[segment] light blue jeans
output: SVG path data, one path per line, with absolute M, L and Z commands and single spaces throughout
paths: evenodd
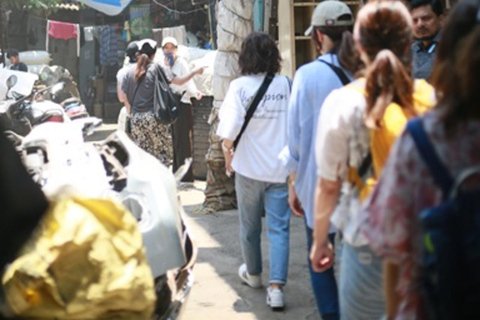
M 262 273 L 261 241 L 262 221 L 262 213 L 264 208 L 266 213 L 266 223 L 267 235 L 269 240 L 270 266 L 269 283 L 286 284 L 287 280 L 289 253 L 289 228 L 291 212 L 288 203 L 288 188 L 286 183 L 269 183 L 251 179 L 236 173 L 235 178 L 235 184 L 237 197 L 240 222 L 240 241 L 243 258 L 247 266 L 248 273 L 254 275 L 258 275 Z

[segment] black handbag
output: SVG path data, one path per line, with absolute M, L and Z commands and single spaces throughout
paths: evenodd
M 161 66 L 155 63 L 156 72 L 154 92 L 154 104 L 153 109 L 155 117 L 160 123 L 168 125 L 173 124 L 177 120 L 179 112 L 178 108 L 179 106 L 179 101 L 173 93 L 169 85 L 169 82 Z

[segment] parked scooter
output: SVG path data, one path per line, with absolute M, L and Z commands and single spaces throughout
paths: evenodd
M 53 87 L 46 98 L 60 105 L 64 108 L 65 112 L 72 120 L 89 117 L 89 115 L 85 106 L 82 102 L 77 86 L 68 70 L 60 66 L 44 66 L 40 71 L 40 84 L 48 87 L 53 85 Z
M 182 218 L 184 213 L 177 194 L 177 185 L 186 169 L 182 167 L 176 177 L 156 159 L 135 145 L 125 133 L 117 131 L 103 141 L 92 143 L 84 143 L 85 127 L 93 128 L 95 125 L 86 120 L 69 123 L 47 123 L 33 129 L 31 133 L 24 138 L 16 136 L 18 147 L 28 171 L 36 182 L 40 185 L 47 196 L 55 194 L 59 187 L 66 185 L 73 187 L 85 197 L 104 198 L 112 198 L 124 204 L 137 220 L 140 231 L 142 233 L 148 261 L 155 279 L 155 287 L 158 299 L 154 317 L 155 320 L 177 319 L 180 312 L 193 284 L 192 268 L 196 258 L 196 251 Z
M 23 136 L 27 135 L 34 127 L 47 122 L 68 122 L 71 120 L 66 116 L 62 107 L 54 102 L 48 100 L 40 101 L 39 97 L 53 89 L 56 85 L 50 86 L 38 91 L 33 91 L 33 88 L 30 88 L 30 93 L 24 96 L 12 90 L 12 89 L 20 79 L 19 78 L 20 75 L 11 75 L 7 80 L 7 100 L 0 101 L 0 120 L 5 128 Z

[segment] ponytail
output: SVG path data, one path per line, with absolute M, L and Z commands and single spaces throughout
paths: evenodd
M 317 38 L 317 30 L 326 36 L 328 36 L 333 43 L 333 46 L 329 52 L 329 53 L 337 55 L 341 67 L 355 75 L 357 75 L 358 71 L 363 69 L 364 66 L 356 49 L 352 33 L 352 26 L 323 26 L 321 27 L 314 27 L 312 38 L 318 52 L 322 51 L 322 43 L 319 42 Z M 352 18 L 348 15 L 346 15 L 348 19 Z
M 141 54 L 141 53 L 137 55 L 137 63 L 135 72 L 134 77 L 135 75 L 135 80 L 137 83 L 145 76 L 148 64 L 150 63 L 150 59 L 149 58 L 146 54 Z
M 413 106 L 413 82 L 410 75 L 404 65 L 392 51 L 388 49 L 384 49 L 377 54 L 371 66 L 367 71 L 366 85 L 367 101 L 366 117 L 365 119 L 367 127 L 374 129 L 379 128 L 387 106 L 391 103 L 396 103 L 402 107 L 409 110 L 415 114 Z
M 364 65 L 360 58 L 358 51 L 355 47 L 355 44 L 352 32 L 346 29 L 342 34 L 339 46 L 337 53 L 338 59 L 341 67 L 349 71 L 354 75 L 364 68 Z

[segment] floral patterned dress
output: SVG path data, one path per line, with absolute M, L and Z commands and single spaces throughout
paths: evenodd
M 400 266 L 400 277 L 397 290 L 401 297 L 401 302 L 396 319 L 409 320 L 420 319 L 419 314 L 420 299 L 419 294 L 419 258 L 420 234 L 417 220 L 418 216 L 424 209 L 435 206 L 441 202 L 442 193 L 434 183 L 432 176 L 417 150 L 413 140 L 408 132 L 404 132 L 395 145 L 377 187 L 366 205 L 363 214 L 368 222 L 364 227 L 364 234 L 369 240 L 370 245 L 378 254 L 395 262 Z M 434 110 L 424 116 L 424 126 L 440 158 L 455 178 L 464 169 L 480 164 L 480 121 L 472 120 L 459 126 L 455 132 L 446 132 L 438 111 Z

